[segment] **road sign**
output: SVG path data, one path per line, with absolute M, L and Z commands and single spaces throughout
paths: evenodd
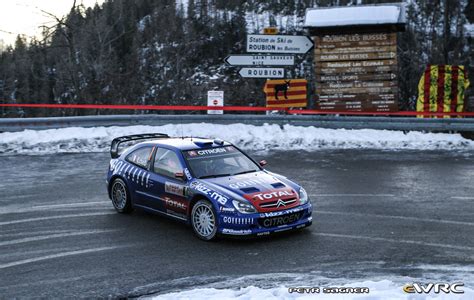
M 327 53 L 323 54 L 316 54 L 315 59 L 316 62 L 331 61 L 346 61 L 350 60 L 352 61 L 369 60 L 392 59 L 396 58 L 396 52 L 381 52 L 377 53 L 353 53 L 331 54 Z
M 304 54 L 313 48 L 314 44 L 310 37 L 306 36 L 277 35 L 247 35 L 247 52 L 274 53 L 285 53 Z
M 279 32 L 278 28 L 274 27 L 267 27 L 263 29 L 263 33 L 266 35 L 275 35 L 279 33 Z
M 353 88 L 380 88 L 397 86 L 399 82 L 393 81 L 364 81 L 362 82 L 334 82 L 320 83 L 319 82 L 318 87 L 323 90 L 326 89 Z
M 315 43 L 316 47 L 322 49 L 326 49 L 350 47 L 365 47 L 394 46 L 397 44 L 397 40 L 396 33 L 385 34 L 381 34 L 341 35 L 328 35 L 320 37 L 315 37 Z
M 364 74 L 348 74 L 350 73 L 344 74 L 339 73 L 335 74 L 316 74 L 316 81 L 321 82 L 337 82 L 352 81 L 350 82 L 357 81 L 366 81 L 393 80 L 397 79 L 397 75 L 394 73 L 386 73 Z
M 264 89 L 266 96 L 267 103 L 267 107 L 307 107 L 307 80 L 303 79 L 285 79 L 283 80 L 267 80 Z
M 390 72 L 397 72 L 397 68 L 396 64 L 391 66 L 385 66 L 357 67 L 345 67 L 339 68 L 335 67 L 329 68 L 321 68 L 316 70 L 317 74 L 326 75 L 331 75 L 344 73 L 357 74 L 377 73 Z
M 351 94 L 365 94 L 369 93 L 378 94 L 384 94 L 397 93 L 398 91 L 398 87 L 379 87 L 371 88 L 373 87 L 367 88 L 327 88 L 321 89 L 323 88 L 316 87 L 316 90 L 319 95 L 329 95 L 346 94 L 344 93 Z
M 293 55 L 241 55 L 235 54 L 237 55 L 230 55 L 225 58 L 225 62 L 233 66 L 291 66 L 295 64 L 295 60 Z
M 335 54 L 356 53 L 370 53 L 391 52 L 396 52 L 398 48 L 394 45 L 395 46 L 375 47 L 355 47 L 333 48 L 315 48 L 315 53 L 316 55 L 321 54 Z
M 218 106 L 220 107 L 224 106 L 224 91 L 208 91 L 208 99 L 207 106 L 211 106 L 210 107 L 214 106 Z M 210 114 L 223 114 L 223 110 L 208 110 L 207 113 Z
M 282 68 L 242 68 L 239 73 L 242 77 L 247 78 L 284 78 L 285 76 L 285 70 Z
M 316 62 L 317 67 L 326 68 L 343 68 L 366 67 L 371 67 L 390 66 L 397 65 L 397 60 L 395 59 L 387 59 L 385 60 L 381 60 L 359 61 L 351 61 L 329 62 Z

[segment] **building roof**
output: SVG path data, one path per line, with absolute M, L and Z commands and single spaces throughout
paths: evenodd
M 405 7 L 403 3 L 396 3 L 394 4 L 372 5 L 365 5 L 338 7 L 308 9 L 306 12 L 305 21 L 305 27 L 316 28 L 342 27 L 357 26 L 391 25 L 404 25 L 406 22 L 405 11 Z

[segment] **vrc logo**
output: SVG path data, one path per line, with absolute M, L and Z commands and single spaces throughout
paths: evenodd
M 420 294 L 424 293 L 428 294 L 432 291 L 438 294 L 441 292 L 448 293 L 461 294 L 465 292 L 459 288 L 465 285 L 462 283 L 455 283 L 451 284 L 447 283 L 432 283 L 424 284 L 415 283 L 411 284 L 408 284 L 402 287 L 405 293 L 416 293 Z

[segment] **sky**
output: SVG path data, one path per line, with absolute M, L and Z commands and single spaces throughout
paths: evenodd
M 16 38 L 17 34 L 24 34 L 28 36 L 40 36 L 41 32 L 39 26 L 54 24 L 53 19 L 42 12 L 42 10 L 49 12 L 57 16 L 63 16 L 67 14 L 71 8 L 74 1 L 72 0 L 0 0 L 0 48 L 3 40 L 4 45 L 13 44 Z M 96 2 L 101 3 L 105 0 L 76 0 L 77 4 L 82 3 L 87 6 L 93 6 Z

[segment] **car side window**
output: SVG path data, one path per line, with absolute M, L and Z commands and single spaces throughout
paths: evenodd
M 153 149 L 152 147 L 144 147 L 134 151 L 127 155 L 126 160 L 129 162 L 144 168 L 147 168 L 151 153 Z
M 179 172 L 183 172 L 184 168 L 181 163 L 177 155 L 174 151 L 162 148 L 158 148 L 155 155 L 155 159 L 153 168 L 155 173 L 168 177 L 175 178 L 175 174 Z

